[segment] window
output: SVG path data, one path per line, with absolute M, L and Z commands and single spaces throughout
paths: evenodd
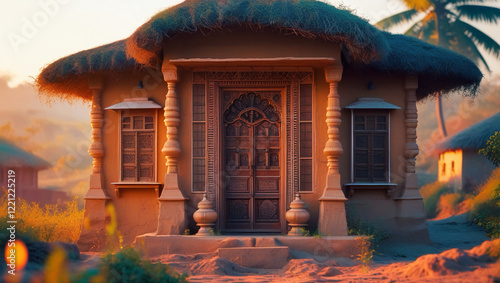
M 354 182 L 388 182 L 388 111 L 381 110 L 377 111 L 368 111 L 356 110 L 354 113 Z
M 445 175 L 446 173 L 446 163 L 443 163 L 442 170 L 442 174 Z
M 386 102 L 383 99 L 370 97 L 368 98 L 360 98 L 353 103 L 344 107 L 351 110 L 351 183 L 345 185 L 378 185 L 381 183 L 392 185 L 397 185 L 390 182 L 390 114 L 391 110 L 401 109 L 400 107 Z
M 193 115 L 192 136 L 193 142 L 192 157 L 192 168 L 193 176 L 192 178 L 193 182 L 192 187 L 193 192 L 205 192 L 206 176 L 206 135 L 205 94 L 205 84 L 193 84 L 193 98 L 192 107 Z
M 299 166 L 300 170 L 300 182 L 299 191 L 304 192 L 312 192 L 313 184 L 313 157 L 312 120 L 312 84 L 302 84 L 300 87 L 300 111 L 299 115 L 300 133 L 300 162 Z
M 122 112 L 121 119 L 121 181 L 132 182 L 155 182 L 155 163 L 156 151 L 156 110 L 130 110 L 126 112 Z
M 455 174 L 455 163 L 453 160 L 451 163 L 451 173 L 454 174 Z

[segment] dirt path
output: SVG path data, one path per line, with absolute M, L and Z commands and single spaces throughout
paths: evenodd
M 178 271 L 190 272 L 190 282 L 469 282 L 473 283 L 488 282 L 500 282 L 500 262 L 496 262 L 484 253 L 493 246 L 500 248 L 500 240 L 490 241 L 480 228 L 467 222 L 467 215 L 464 214 L 437 221 L 428 221 L 429 232 L 432 243 L 426 244 L 417 244 L 388 241 L 381 244 L 374 256 L 373 261 L 367 270 L 363 270 L 362 266 L 350 260 L 333 259 L 325 262 L 317 262 L 312 259 L 293 259 L 281 270 L 266 270 L 245 268 L 211 255 L 199 255 L 192 258 L 186 257 L 182 258 L 167 256 L 155 260 L 170 264 Z

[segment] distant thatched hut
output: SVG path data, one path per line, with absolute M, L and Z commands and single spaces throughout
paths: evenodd
M 39 189 L 38 184 L 38 172 L 52 167 L 48 162 L 24 150 L 5 140 L 0 138 L 0 187 L 9 188 L 9 184 L 14 184 L 15 190 L 15 197 L 34 202 L 38 202 L 40 205 L 60 203 L 69 200 L 64 192 Z M 8 174 L 12 170 L 15 174 Z M 10 179 L 8 176 L 12 176 Z
M 37 78 L 40 93 L 65 99 L 81 98 L 92 101 L 91 117 L 93 142 L 89 151 L 94 158 L 94 167 L 86 200 L 86 216 L 88 220 L 79 242 L 81 248 L 87 249 L 104 239 L 105 205 L 111 202 L 115 207 L 119 228 L 126 244 L 131 242 L 139 235 L 153 232 L 157 235 L 182 234 L 186 228 L 197 232 L 197 226 L 211 227 L 223 233 L 287 233 L 290 227 L 308 226 L 310 230 L 334 236 L 347 234 L 345 202 L 351 203 L 351 213 L 367 221 L 375 223 L 395 236 L 417 239 L 427 238 L 422 199 L 418 191 L 415 169 L 417 112 L 416 101 L 436 92 L 462 91 L 474 97 L 482 75 L 476 66 L 463 56 L 409 37 L 381 32 L 362 19 L 320 1 L 266 0 L 246 0 L 210 1 L 190 0 L 159 13 L 139 28 L 127 39 L 67 56 L 47 66 Z M 286 214 L 297 193 L 302 197 L 294 203 L 295 210 Z
M 436 151 L 439 155 L 438 177 L 438 181 L 449 183 L 458 189 L 462 189 L 469 192 L 486 181 L 495 167 L 493 163 L 486 158 L 478 153 L 479 149 L 484 148 L 488 139 L 497 132 L 500 132 L 500 112 L 473 125 L 448 138 L 436 146 Z

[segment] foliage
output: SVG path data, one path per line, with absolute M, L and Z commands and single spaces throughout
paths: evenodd
M 83 217 L 83 210 L 78 209 L 77 201 L 77 197 L 63 206 L 55 205 L 45 205 L 45 207 L 41 207 L 35 202 L 30 203 L 19 198 L 16 202 L 16 211 L 15 216 L 17 221 L 16 228 L 16 235 L 22 239 L 29 241 L 62 242 L 75 243 L 80 234 Z M 5 225 L 7 225 L 7 209 L 8 203 L 6 193 L 0 202 L 0 232 L 7 231 Z
M 468 23 L 468 21 L 489 23 L 494 25 L 500 17 L 500 8 L 479 5 L 485 1 L 479 0 L 464 0 L 462 1 L 450 0 L 431 1 L 427 0 L 402 0 L 409 9 L 409 10 L 390 16 L 382 20 L 375 24 L 378 28 L 387 29 L 405 23 L 414 23 L 404 34 L 415 37 L 430 43 L 436 45 L 446 48 L 464 55 L 473 61 L 478 65 L 481 61 L 488 71 L 489 67 L 484 58 L 478 49 L 478 45 L 482 47 L 489 53 L 499 58 L 500 54 L 500 45 L 487 35 L 475 27 Z
M 141 259 L 139 253 L 132 248 L 126 248 L 115 254 L 108 254 L 103 257 L 101 263 L 98 265 L 99 273 L 105 277 L 107 282 L 186 282 L 186 275 L 180 275 L 172 270 L 169 266 L 161 263 L 151 263 L 150 261 Z
M 96 267 L 75 274 L 69 275 L 71 282 L 147 282 L 187 282 L 185 274 L 181 275 L 174 271 L 167 265 L 160 263 L 152 263 L 147 260 L 143 260 L 138 252 L 132 248 L 128 247 L 116 253 L 108 253 L 101 258 L 101 260 Z
M 453 193 L 453 189 L 447 185 L 443 183 L 439 182 L 435 182 L 424 186 L 419 190 L 423 198 L 424 204 L 424 209 L 428 218 L 433 218 L 437 216 L 439 212 L 439 204 L 441 196 Z
M 372 262 L 374 250 L 374 249 L 370 247 L 372 246 L 371 242 L 373 238 L 373 236 L 368 236 L 366 237 L 360 237 L 356 238 L 356 245 L 360 252 L 356 257 L 356 261 L 357 259 L 359 263 L 360 261 L 362 271 L 366 273 L 369 269 L 369 267 Z
M 346 217 L 348 229 L 348 235 L 368 236 L 372 247 L 376 248 L 381 241 L 385 239 L 389 238 L 390 234 L 374 224 L 363 221 L 361 219 L 354 208 L 348 204 L 346 206 Z
M 480 193 L 473 199 L 472 208 L 469 214 L 469 220 L 475 223 L 484 229 L 488 237 L 495 238 L 500 238 L 500 168 L 497 168 L 493 173 L 487 183 L 480 188 Z
M 302 235 L 308 237 L 306 236 L 311 236 L 311 234 L 309 230 L 305 228 L 301 227 L 300 230 L 300 231 Z
M 495 132 L 495 134 L 491 136 L 488 140 L 486 144 L 486 147 L 479 150 L 479 154 L 483 155 L 491 161 L 496 167 L 500 166 L 500 132 Z

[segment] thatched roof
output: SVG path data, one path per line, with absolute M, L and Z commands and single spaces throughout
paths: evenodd
M 368 62 L 375 58 L 384 58 L 389 49 L 386 41 L 379 31 L 366 21 L 345 10 L 338 9 L 323 2 L 307 0 L 234 0 L 230 1 L 214 0 L 186 0 L 185 2 L 165 10 L 157 14 L 135 31 L 127 40 L 127 53 L 141 64 L 155 66 L 162 58 L 163 41 L 180 33 L 193 33 L 199 30 L 229 30 L 235 27 L 249 27 L 253 29 L 271 28 L 286 33 L 291 33 L 310 38 L 318 37 L 327 40 L 345 44 L 345 48 L 349 50 L 357 61 Z
M 462 149 L 466 149 L 478 151 L 480 149 L 485 147 L 487 141 L 491 136 L 500 131 L 500 111 L 498 113 L 471 126 L 448 138 L 436 146 L 436 153 L 444 152 L 450 150 Z
M 88 86 L 88 80 L 90 76 L 100 74 L 105 74 L 107 75 L 140 67 L 134 59 L 128 59 L 125 52 L 125 41 L 121 40 L 109 44 L 83 51 L 67 56 L 56 61 L 45 67 L 36 79 L 36 83 L 39 93 L 59 96 L 64 99 L 75 97 L 82 98 L 89 101 L 92 97 L 92 93 Z
M 52 167 L 48 162 L 8 142 L 0 138 L 0 167 L 14 168 L 17 167 L 32 167 L 40 170 Z
M 59 96 L 64 98 L 75 97 L 91 99 L 91 92 L 88 88 L 88 77 L 97 74 L 109 74 L 147 66 L 155 68 L 162 61 L 162 51 L 164 40 L 182 33 L 193 33 L 197 31 L 220 30 L 229 30 L 233 28 L 268 29 L 309 38 L 321 38 L 341 45 L 353 66 L 363 66 L 390 73 L 406 73 L 419 75 L 419 89 L 417 93 L 419 100 L 436 91 L 466 90 L 469 95 L 475 95 L 482 76 L 478 68 L 467 58 L 452 52 L 409 37 L 381 32 L 362 19 L 345 10 L 341 10 L 322 2 L 311 0 L 188 0 L 178 5 L 167 9 L 152 17 L 152 19 L 140 27 L 127 39 L 74 54 L 58 60 L 43 69 L 36 82 L 40 93 Z
M 474 97 L 478 91 L 479 84 L 483 76 L 477 66 L 470 60 L 464 56 L 444 48 L 435 46 L 415 38 L 402 35 L 396 35 L 385 32 L 383 32 L 391 47 L 388 59 L 376 61 L 367 66 L 376 70 L 391 73 L 398 72 L 412 74 L 418 74 L 418 81 L 417 98 L 421 99 L 426 97 L 430 94 L 440 91 L 444 94 L 455 91 L 460 91 L 464 95 Z

